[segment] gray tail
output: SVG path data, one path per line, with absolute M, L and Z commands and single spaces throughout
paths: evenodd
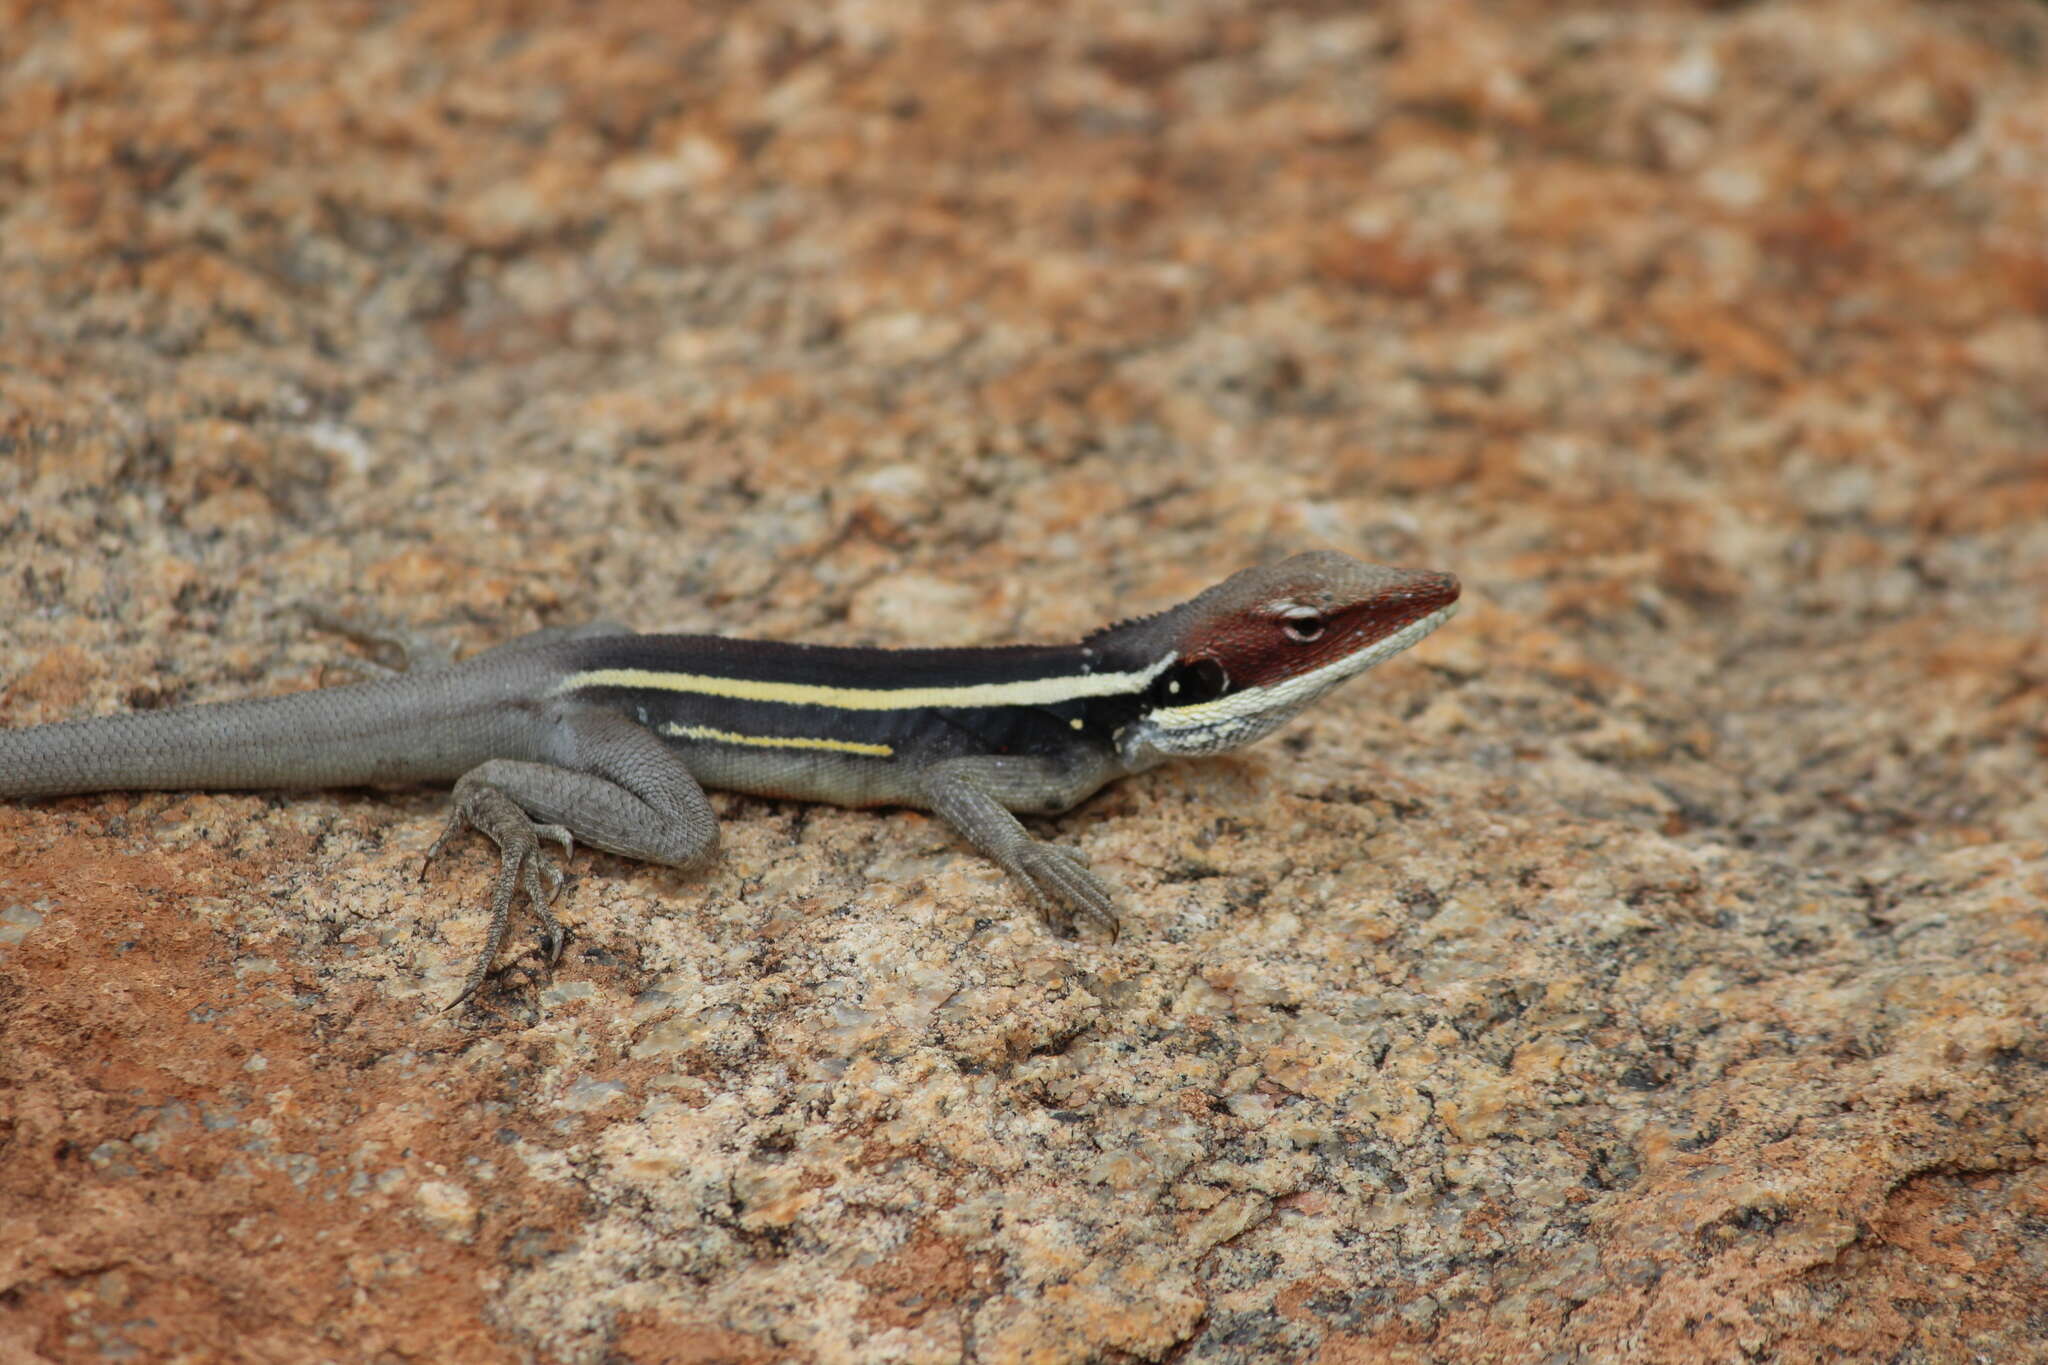
M 264 698 L 50 724 L 0 733 L 0 798 L 123 790 L 302 788 L 450 780 L 491 756 L 521 757 L 523 730 L 515 724 L 516 710 L 455 670 Z

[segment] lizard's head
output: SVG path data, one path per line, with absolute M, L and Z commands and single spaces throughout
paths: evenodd
M 1155 617 L 1110 628 L 1099 639 L 1164 661 L 1151 681 L 1143 713 L 1118 738 L 1122 758 L 1132 768 L 1145 767 L 1165 756 L 1210 753 L 1250 743 L 1274 730 L 1330 688 L 1413 645 L 1453 615 L 1461 586 L 1452 574 L 1376 566 L 1328 551 L 1299 554 L 1275 565 L 1243 570 L 1190 601 Z

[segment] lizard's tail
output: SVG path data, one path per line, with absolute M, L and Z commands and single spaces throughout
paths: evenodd
M 285 695 L 58 723 L 0 732 L 0 798 L 121 790 L 303 788 L 451 780 L 489 757 L 522 757 L 532 728 L 518 724 L 514 699 L 459 669 Z

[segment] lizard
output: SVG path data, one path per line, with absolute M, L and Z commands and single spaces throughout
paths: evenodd
M 567 933 L 550 908 L 564 877 L 544 844 L 570 855 L 576 842 L 646 862 L 696 870 L 715 858 L 719 829 L 704 788 L 852 806 L 903 806 L 930 811 L 1034 893 L 1053 928 L 1071 935 L 1082 919 L 1115 936 L 1119 925 L 1111 893 L 1076 849 L 1035 839 L 1017 817 L 1066 812 L 1114 779 L 1148 770 L 1168 758 L 1237 749 L 1272 732 L 1334 686 L 1417 643 L 1452 616 L 1462 589 L 1452 574 L 1372 565 L 1335 551 L 1314 551 L 1239 572 L 1179 606 L 1106 626 L 1072 644 L 893 650 L 632 631 L 611 623 L 536 631 L 447 666 L 300 692 L 0 730 L 0 799 L 136 790 L 302 789 L 453 782 L 452 812 L 420 875 L 466 827 L 482 832 L 500 849 L 485 942 L 450 1009 L 472 998 L 489 973 L 522 890 L 544 932 L 549 963 L 557 961 Z

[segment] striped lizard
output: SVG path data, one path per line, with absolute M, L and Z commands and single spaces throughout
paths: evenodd
M 657 864 L 694 869 L 714 858 L 719 834 L 704 788 L 856 806 L 901 805 L 929 810 L 1036 893 L 1054 927 L 1071 933 L 1077 916 L 1116 933 L 1112 895 L 1075 850 L 1034 839 L 1016 816 L 1067 811 L 1110 781 L 1176 757 L 1241 747 L 1271 732 L 1335 685 L 1412 646 L 1452 616 L 1461 588 L 1450 574 L 1380 567 L 1325 550 L 1242 571 L 1175 608 L 1103 628 L 1074 644 L 890 650 L 633 632 L 611 624 L 534 633 L 447 667 L 301 693 L 0 730 L 0 799 L 126 790 L 308 788 L 453 781 L 452 816 L 427 856 L 428 865 L 465 826 L 484 832 L 501 850 L 486 941 L 451 1008 L 474 995 L 496 957 L 521 890 L 544 928 L 551 962 L 566 937 L 550 906 L 562 879 L 543 843 L 571 851 L 574 842 Z

